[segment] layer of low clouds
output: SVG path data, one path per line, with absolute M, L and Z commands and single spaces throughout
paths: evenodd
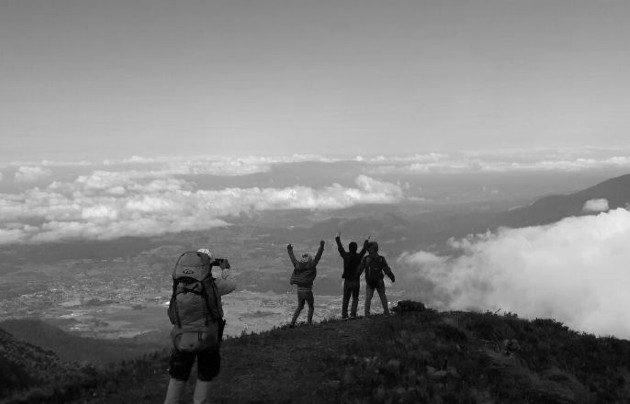
M 366 166 L 366 174 L 423 174 L 446 173 L 469 173 L 473 172 L 488 173 L 541 171 L 546 172 L 577 172 L 596 169 L 630 169 L 630 149 L 614 148 L 609 149 L 584 147 L 580 148 L 555 150 L 547 149 L 477 151 L 439 152 L 393 156 L 355 156 L 345 159 Z M 269 172 L 274 165 L 304 162 L 339 162 L 344 160 L 321 155 L 305 154 L 269 157 L 261 156 L 226 157 L 222 156 L 197 156 L 179 157 L 175 156 L 159 157 L 133 156 L 129 158 L 96 162 L 78 161 L 0 162 L 0 168 L 14 168 L 16 177 L 22 179 L 33 175 L 29 170 L 48 170 L 55 167 L 104 167 L 109 171 L 118 171 L 118 167 L 123 166 L 128 170 L 145 171 L 154 168 L 154 175 L 206 175 L 235 176 Z
M 170 177 L 158 178 L 166 172 L 127 171 L 123 172 L 95 171 L 89 175 L 83 175 L 70 182 L 54 181 L 44 187 L 31 187 L 20 193 L 4 194 L 0 200 L 0 244 L 49 242 L 70 239 L 113 239 L 125 236 L 149 236 L 172 232 L 203 230 L 228 224 L 226 217 L 259 211 L 292 209 L 329 210 L 346 208 L 361 204 L 387 204 L 399 202 L 404 196 L 400 186 L 363 175 L 356 176 L 354 186 L 345 186 L 335 183 L 317 188 L 299 185 L 280 188 L 240 187 L 229 187 L 215 190 L 198 189 L 195 184 L 180 178 Z M 22 180 L 39 178 L 48 172 L 44 170 L 19 170 Z
M 376 174 L 429 174 L 452 173 L 469 173 L 473 172 L 486 173 L 519 172 L 577 172 L 596 169 L 617 169 L 630 168 L 630 151 L 623 149 L 606 149 L 582 148 L 580 149 L 550 150 L 545 149 L 535 150 L 472 151 L 444 153 L 432 153 L 394 157 L 387 157 L 383 156 L 369 157 L 357 156 L 356 160 L 371 166 L 370 172 Z
M 36 166 L 22 166 L 18 167 L 14 175 L 14 180 L 17 182 L 33 182 L 47 178 L 52 177 L 52 171 L 46 167 Z
M 511 312 L 527 318 L 553 318 L 566 324 L 571 328 L 601 335 L 613 335 L 623 338 L 630 338 L 630 294 L 627 287 L 630 283 L 630 250 L 627 246 L 630 239 L 630 211 L 618 209 L 590 216 L 567 218 L 552 225 L 514 229 L 502 229 L 496 233 L 480 234 L 461 240 L 451 240 L 451 245 L 461 254 L 456 257 L 439 256 L 426 251 L 403 254 L 398 263 L 412 282 L 420 286 L 419 298 L 437 307 L 452 309 L 469 309 Z

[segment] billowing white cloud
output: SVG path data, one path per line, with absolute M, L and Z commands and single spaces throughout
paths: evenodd
M 110 239 L 126 236 L 147 236 L 172 232 L 200 230 L 227 225 L 225 217 L 264 210 L 298 209 L 325 210 L 341 209 L 360 204 L 379 203 L 395 203 L 403 198 L 403 191 L 400 186 L 365 176 L 358 176 L 355 181 L 356 187 L 346 187 L 336 184 L 320 188 L 297 186 L 281 188 L 243 188 L 233 187 L 214 190 L 201 190 L 185 180 L 169 177 L 155 179 L 139 171 L 119 172 L 95 171 L 90 175 L 80 176 L 73 182 L 54 181 L 46 188 L 32 188 L 20 194 L 4 195 L 0 200 L 0 243 L 56 241 L 69 238 Z M 9 229 L 9 223 L 42 223 L 37 226 L 14 226 Z
M 585 212 L 604 212 L 609 210 L 609 204 L 607 199 L 593 199 L 586 201 L 582 209 Z
M 52 171 L 47 168 L 39 166 L 20 166 L 16 171 L 14 175 L 14 180 L 17 182 L 32 182 L 47 178 L 52 175 Z
M 630 338 L 630 294 L 627 289 L 630 282 L 630 250 L 627 246 L 630 239 L 630 212 L 621 208 L 600 215 L 567 218 L 552 225 L 517 229 L 502 229 L 498 232 L 471 236 L 467 239 L 450 241 L 461 255 L 454 257 L 437 256 L 424 251 L 402 254 L 398 263 L 404 268 L 410 284 L 425 285 L 421 299 L 438 307 L 454 309 L 501 310 L 529 318 L 553 318 L 575 329 L 602 335 L 613 335 L 623 338 Z

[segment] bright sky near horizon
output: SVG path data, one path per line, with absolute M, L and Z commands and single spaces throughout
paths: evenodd
M 622 0 L 420 0 L 328 0 L 324 1 L 244 0 L 0 0 L 0 161 L 23 159 L 72 159 L 194 154 L 249 155 L 283 155 L 295 153 L 340 154 L 396 154 L 473 149 L 596 147 L 627 147 L 630 118 L 630 2 Z

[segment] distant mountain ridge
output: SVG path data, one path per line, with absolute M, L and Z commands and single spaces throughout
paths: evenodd
M 603 199 L 607 201 L 609 209 L 623 208 L 630 203 L 630 173 L 604 181 L 584 190 L 565 195 L 552 195 L 538 199 L 530 205 L 514 209 L 507 212 L 499 220 L 504 226 L 515 227 L 549 224 L 571 216 L 580 216 L 593 214 L 599 212 L 589 212 L 584 210 L 585 205 L 589 200 Z

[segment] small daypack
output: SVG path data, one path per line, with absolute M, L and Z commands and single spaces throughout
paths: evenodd
M 173 289 L 168 311 L 169 319 L 174 326 L 171 332 L 171 338 L 175 348 L 183 352 L 197 352 L 209 349 L 218 349 L 221 340 L 224 326 L 223 314 L 220 295 L 211 272 L 211 261 L 209 255 L 196 251 L 191 251 L 181 254 L 176 263 L 173 272 Z
M 380 282 L 384 278 L 383 265 L 383 258 L 379 256 L 376 260 L 369 256 L 365 258 L 366 262 L 365 273 L 365 279 L 367 284 L 372 288 L 376 288 Z

